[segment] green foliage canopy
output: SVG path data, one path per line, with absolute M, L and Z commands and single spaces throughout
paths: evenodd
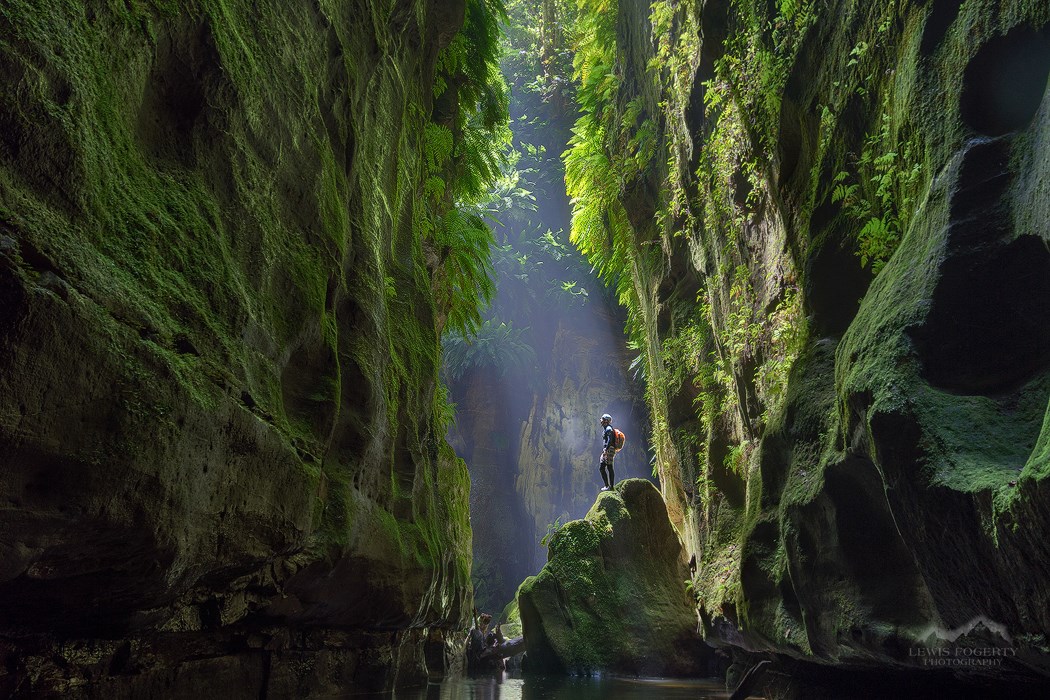
M 494 238 L 484 219 L 484 200 L 490 186 L 500 177 L 505 150 L 510 138 L 507 89 L 499 69 L 500 47 L 500 23 L 508 18 L 502 0 L 468 0 L 463 27 L 438 56 L 434 114 L 425 131 L 426 191 L 430 212 L 424 232 L 437 251 L 438 265 L 435 276 L 435 293 L 440 306 L 448 310 L 444 331 L 469 335 L 478 331 L 483 313 L 495 291 L 490 253 Z

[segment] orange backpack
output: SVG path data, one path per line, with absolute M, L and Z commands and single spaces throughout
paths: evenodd
M 614 437 L 612 445 L 617 452 L 623 448 L 626 439 L 626 435 L 618 429 L 614 429 Z

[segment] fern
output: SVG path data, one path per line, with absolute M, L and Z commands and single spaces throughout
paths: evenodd
M 899 224 L 888 215 L 869 219 L 858 235 L 859 243 L 859 254 L 862 266 L 871 262 L 873 272 L 877 274 L 882 268 L 900 241 Z
M 916 187 L 922 176 L 921 164 L 913 159 L 913 145 L 907 140 L 901 141 L 893 132 L 888 107 L 889 96 L 887 96 L 878 128 L 864 138 L 864 151 L 856 161 L 856 177 L 851 183 L 848 171 L 838 172 L 833 180 L 832 203 L 842 203 L 844 213 L 860 227 L 857 236 L 857 254 L 863 266 L 871 265 L 873 273 L 878 274 L 892 255 L 900 241 L 911 215 L 911 205 Z
M 494 295 L 493 270 L 490 254 L 495 239 L 486 222 L 486 195 L 499 179 L 509 138 L 507 89 L 499 70 L 500 23 L 508 18 L 502 0 L 467 0 L 463 27 L 438 56 L 435 84 L 436 105 L 432 121 L 424 127 L 424 150 L 427 175 L 424 189 L 429 213 L 422 226 L 435 250 L 437 262 L 433 269 L 435 294 L 439 309 L 446 313 L 445 331 L 470 335 L 480 327 L 483 313 Z
M 454 139 L 452 131 L 446 126 L 431 122 L 425 126 L 424 139 L 424 153 L 428 172 L 433 173 L 442 171 L 453 155 Z
M 506 376 L 508 372 L 527 369 L 535 363 L 536 355 L 533 349 L 523 338 L 524 330 L 515 329 L 509 324 L 488 319 L 478 327 L 472 338 L 463 333 L 453 333 L 448 335 L 443 342 L 444 358 L 444 368 L 449 378 L 454 381 L 461 379 L 469 370 L 477 368 L 491 368 Z
M 617 40 L 618 3 L 614 0 L 578 0 L 579 13 L 574 30 L 575 45 L 574 76 L 578 83 L 577 100 L 580 116 L 573 128 L 568 150 L 563 154 L 566 190 L 573 205 L 570 240 L 586 258 L 600 278 L 615 290 L 618 301 L 627 311 L 627 335 L 641 347 L 645 348 L 642 304 L 634 280 L 635 274 L 653 264 L 654 248 L 638 249 L 620 197 L 624 184 L 644 167 L 657 141 L 655 129 L 649 120 L 624 144 L 625 134 L 644 113 L 642 101 L 627 103 L 624 115 L 617 117 L 616 98 L 620 85 Z
M 460 208 L 454 208 L 445 215 L 435 233 L 435 240 L 441 252 L 442 285 L 435 291 L 440 305 L 448 310 L 446 330 L 463 334 L 474 334 L 481 324 L 482 313 L 489 303 L 495 291 L 492 275 L 493 271 L 490 254 L 494 239 L 492 232 L 480 216 Z

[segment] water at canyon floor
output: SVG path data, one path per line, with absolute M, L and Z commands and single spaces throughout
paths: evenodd
M 381 697 L 396 700 L 638 700 L 656 698 L 664 700 L 720 700 L 730 697 L 720 679 L 633 678 L 610 677 L 594 678 L 534 677 L 520 678 L 504 676 L 474 678 L 462 677 L 449 678 L 438 684 L 431 684 L 425 688 L 400 691 L 391 694 L 347 697 Z

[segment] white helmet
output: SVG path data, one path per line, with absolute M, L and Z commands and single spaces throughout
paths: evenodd
M 606 413 L 602 415 L 600 421 L 602 422 L 606 421 L 610 421 L 610 423 L 612 419 L 611 415 L 610 415 Z

